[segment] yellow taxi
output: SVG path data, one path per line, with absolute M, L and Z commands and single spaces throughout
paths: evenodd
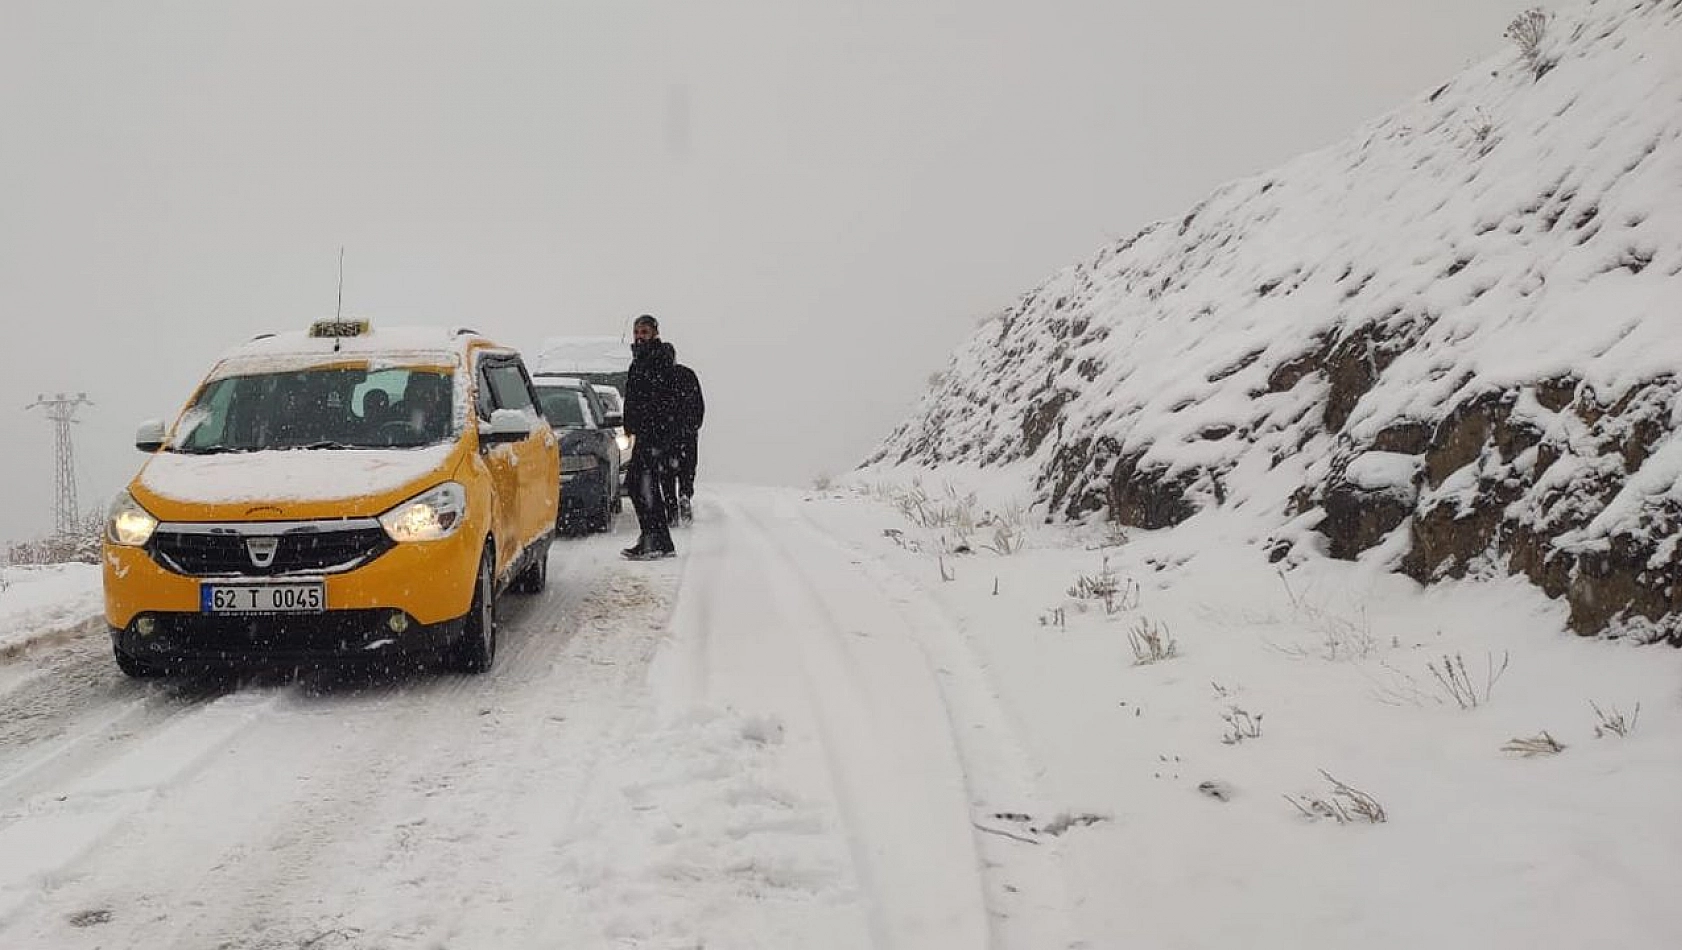
M 110 508 L 102 550 L 105 608 L 117 664 L 128 676 L 153 676 L 192 667 L 269 661 L 298 666 L 352 658 L 439 657 L 457 671 L 475 673 L 491 668 L 496 650 L 496 601 L 502 590 L 543 590 L 559 501 L 559 451 L 556 437 L 540 411 L 520 354 L 467 329 L 375 328 L 366 321 L 331 320 L 289 333 L 264 334 L 227 353 L 215 364 L 172 426 L 154 420 L 141 425 L 135 445 L 151 455 Z

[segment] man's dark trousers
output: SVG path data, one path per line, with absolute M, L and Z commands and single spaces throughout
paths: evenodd
M 677 523 L 681 508 L 679 499 L 688 499 L 693 497 L 698 435 L 693 432 L 677 436 L 678 441 L 673 450 L 669 466 L 662 470 L 661 480 L 669 523 Z
M 632 458 L 626 469 L 626 477 L 634 509 L 638 518 L 641 537 L 639 543 L 648 551 L 675 551 L 669 528 L 668 502 L 665 496 L 664 471 L 675 462 L 669 448 L 638 443 L 635 447 Z
M 679 496 L 692 499 L 694 492 L 694 485 L 698 455 L 698 432 L 688 432 L 681 437 L 678 453 L 677 487 Z

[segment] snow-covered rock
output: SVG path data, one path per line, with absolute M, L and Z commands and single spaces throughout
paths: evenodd
M 867 460 L 867 465 L 1033 464 L 1039 498 L 1068 519 L 1100 513 L 1123 524 L 1166 528 L 1205 510 L 1238 506 L 1273 518 L 1278 557 L 1306 542 L 1352 558 L 1398 531 L 1410 532 L 1397 567 L 1424 581 L 1492 565 L 1522 573 L 1572 606 L 1572 627 L 1582 632 L 1629 631 L 1682 643 L 1682 405 L 1677 398 L 1682 360 L 1682 0 L 1595 0 L 1550 17 L 1534 63 L 1513 46 L 1328 148 L 1220 189 L 1177 220 L 1159 222 L 1057 274 L 981 327 L 912 414 Z

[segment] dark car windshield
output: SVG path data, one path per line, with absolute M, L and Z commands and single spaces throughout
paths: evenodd
M 588 426 L 582 393 L 569 388 L 546 386 L 539 386 L 538 391 L 539 404 L 543 414 L 553 427 L 583 428 Z
M 178 425 L 172 451 L 187 453 L 235 452 L 293 448 L 348 449 L 420 446 L 450 438 L 455 430 L 452 375 L 446 371 L 417 368 L 385 368 L 377 370 L 339 367 L 219 378 L 206 385 Z

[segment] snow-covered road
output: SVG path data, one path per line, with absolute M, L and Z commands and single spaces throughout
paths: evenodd
M 314 674 L 294 680 L 129 682 L 114 670 L 98 626 L 0 664 L 0 948 L 386 947 L 481 948 L 559 947 L 1052 948 L 1071 945 L 1066 895 L 1050 850 L 1011 839 L 992 815 L 1033 805 L 1031 771 L 982 670 L 939 606 L 888 567 L 803 518 L 794 493 L 736 489 L 706 494 L 677 561 L 630 565 L 616 557 L 626 532 L 556 545 L 546 593 L 502 601 L 502 654 L 487 676 Z

